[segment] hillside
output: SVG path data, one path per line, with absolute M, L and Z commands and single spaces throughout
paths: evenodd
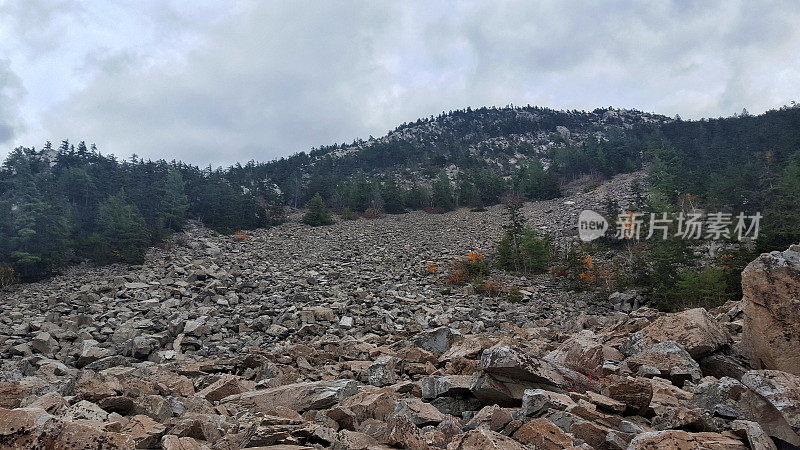
M 123 161 L 81 141 L 77 146 L 65 141 L 57 148 L 48 143 L 40 150 L 20 147 L 10 154 L 0 170 L 0 234 L 0 280 L 33 280 L 55 274 L 67 266 L 85 261 L 140 263 L 147 249 L 183 227 L 187 219 L 201 220 L 208 227 L 225 233 L 274 225 L 286 220 L 286 207 L 301 208 L 317 193 L 327 207 L 346 216 L 394 214 L 415 210 L 442 212 L 462 207 L 480 210 L 512 195 L 535 201 L 556 198 L 568 183 L 588 176 L 594 186 L 614 175 L 647 169 L 649 175 L 636 189 L 641 200 L 637 207 L 666 211 L 682 209 L 689 197 L 694 208 L 713 210 L 761 212 L 766 216 L 759 250 L 778 250 L 800 239 L 800 208 L 794 190 L 800 179 L 800 107 L 786 107 L 757 116 L 748 115 L 697 121 L 682 121 L 632 110 L 559 111 L 535 107 L 463 109 L 401 125 L 383 137 L 319 148 L 266 163 L 252 162 L 223 169 L 200 168 L 175 161 L 146 161 L 134 156 Z
M 688 448 L 742 449 L 800 444 L 796 428 L 800 384 L 791 343 L 774 352 L 775 343 L 751 338 L 796 333 L 797 323 L 772 316 L 771 311 L 796 311 L 797 299 L 785 294 L 797 288 L 798 247 L 748 267 L 748 297 L 711 309 L 696 308 L 670 315 L 640 305 L 637 298 L 617 296 L 610 301 L 586 291 L 575 292 L 561 277 L 493 271 L 490 281 L 519 291 L 520 299 L 478 291 L 479 283 L 453 284 L 448 279 L 456 261 L 478 253 L 489 255 L 503 233 L 504 207 L 494 205 L 479 213 L 463 209 L 434 215 L 420 211 L 312 228 L 293 222 L 228 237 L 193 223 L 147 254 L 141 265 L 77 266 L 49 280 L 11 287 L 0 298 L 0 446 L 11 448 L 238 448 L 347 449 L 387 448 L 510 449 L 542 448 L 651 449 L 676 441 Z M 527 203 L 522 212 L 535 228 L 568 239 L 575 231 L 576 214 L 582 208 L 597 208 L 607 192 L 616 192 L 621 203 L 633 201 L 632 183 L 642 173 L 618 176 L 592 190 L 578 189 L 568 197 Z M 748 346 L 753 342 L 756 354 L 750 360 Z

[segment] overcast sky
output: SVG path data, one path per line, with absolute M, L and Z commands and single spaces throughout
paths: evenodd
M 41 147 L 45 140 L 94 141 L 103 153 L 182 160 L 202 165 L 224 165 L 252 159 L 263 161 L 326 144 L 382 135 L 400 123 L 458 108 L 515 103 L 584 110 L 611 105 L 691 118 L 728 116 L 745 108 L 754 114 L 800 99 L 800 1 L 609 1 L 605 2 L 523 1 L 450 2 L 420 1 L 318 1 L 84 0 L 0 0 L 0 157 L 18 145 Z

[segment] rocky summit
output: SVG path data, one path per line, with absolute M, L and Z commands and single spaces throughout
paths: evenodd
M 549 275 L 524 277 L 506 274 L 509 283 L 520 287 L 521 302 L 481 295 L 471 288 L 446 285 L 442 272 L 450 262 L 471 252 L 489 253 L 502 233 L 502 207 L 493 207 L 484 212 L 418 213 L 341 222 L 316 229 L 294 222 L 244 235 L 222 236 L 196 225 L 150 253 L 142 266 L 75 267 L 63 275 L 38 283 L 19 285 L 0 293 L 0 448 L 155 448 L 174 449 L 305 448 L 590 449 L 771 449 L 800 447 L 800 376 L 797 371 L 796 338 L 797 271 L 797 248 L 761 257 L 744 272 L 745 299 L 710 310 L 698 308 L 670 314 L 570 291 Z M 565 198 L 527 204 L 524 211 L 531 223 L 557 237 L 574 236 L 577 214 L 608 193 L 625 192 L 637 174 L 620 176 L 590 192 L 580 190 Z

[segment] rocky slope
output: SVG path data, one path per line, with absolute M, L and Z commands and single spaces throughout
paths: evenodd
M 480 214 L 462 210 L 442 215 L 418 213 L 347 222 L 313 229 L 294 223 L 252 233 L 247 239 L 219 236 L 196 226 L 164 248 L 153 250 L 142 267 L 76 268 L 63 276 L 0 293 L 0 448 L 316 448 L 557 448 L 640 449 L 671 448 L 764 449 L 800 445 L 800 376 L 777 370 L 753 370 L 739 353 L 742 333 L 754 333 L 739 301 L 709 312 L 701 308 L 668 315 L 644 307 L 626 314 L 586 294 L 569 292 L 548 276 L 524 278 L 505 274 L 506 282 L 522 288 L 527 301 L 517 304 L 443 284 L 441 272 L 427 270 L 428 263 L 442 267 L 470 252 L 488 252 L 501 233 L 502 211 L 498 206 Z M 526 205 L 525 213 L 535 225 L 564 238 L 574 234 L 574 221 L 582 208 L 595 208 L 607 191 L 624 198 L 635 175 L 625 175 L 587 194 L 578 189 L 571 197 Z M 749 278 L 764 288 L 776 278 L 768 265 L 753 268 Z

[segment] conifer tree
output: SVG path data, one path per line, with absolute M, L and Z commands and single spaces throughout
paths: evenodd
M 127 202 L 123 189 L 118 194 L 110 196 L 106 201 L 101 204 L 98 210 L 98 222 L 100 226 L 101 236 L 110 254 L 110 259 L 115 258 L 123 262 L 136 263 L 143 262 L 147 247 L 150 242 L 147 226 L 144 219 L 136 206 Z
M 333 221 L 330 213 L 325 206 L 321 196 L 318 192 L 310 201 L 308 212 L 304 215 L 302 221 L 306 224 L 312 226 L 318 226 L 329 225 L 333 223 Z

